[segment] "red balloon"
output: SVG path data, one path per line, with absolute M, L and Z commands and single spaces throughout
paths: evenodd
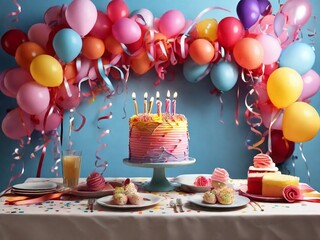
M 18 29 L 11 29 L 4 34 L 1 39 L 1 45 L 4 50 L 4 51 L 13 56 L 15 56 L 16 49 L 23 43 L 27 41 L 28 41 L 28 39 L 27 34 L 22 31 Z
M 107 6 L 107 10 L 106 8 L 107 15 L 112 22 L 114 22 L 122 18 L 128 17 L 130 13 L 127 5 L 124 1 L 120 0 L 112 0 Z
M 95 24 L 89 34 L 95 37 L 100 38 L 103 40 L 111 33 L 111 29 L 112 23 L 108 17 L 102 11 L 98 11 L 97 19 Z
M 271 143 L 272 151 L 270 155 L 275 163 L 278 164 L 285 162 L 293 153 L 295 148 L 295 143 L 284 138 L 283 133 L 281 130 L 272 130 L 271 133 Z
M 243 38 L 245 33 L 244 28 L 241 22 L 237 18 L 233 17 L 226 17 L 219 22 L 217 30 L 218 42 L 224 47 L 229 50 L 231 50 L 236 43 L 242 38 Z

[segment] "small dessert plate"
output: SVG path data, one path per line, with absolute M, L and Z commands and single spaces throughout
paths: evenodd
M 163 197 L 152 194 L 144 193 L 140 193 L 140 196 L 143 197 L 144 201 L 142 204 L 136 205 L 129 204 L 123 205 L 118 205 L 114 204 L 112 200 L 113 196 L 107 196 L 97 199 L 97 203 L 101 205 L 102 206 L 113 208 L 125 209 L 142 208 L 153 206 L 159 203 L 164 199 Z
M 102 190 L 98 191 L 91 191 L 87 189 L 85 182 L 84 184 L 80 184 L 76 189 L 70 190 L 68 192 L 69 196 L 70 195 L 81 197 L 96 198 L 100 198 L 109 195 L 113 194 L 114 190 L 114 188 L 110 183 L 106 183 L 104 188 Z
M 197 177 L 202 176 L 208 178 L 212 177 L 211 176 L 211 174 L 183 174 L 185 175 L 180 175 L 175 178 L 174 181 L 180 184 L 180 187 L 182 191 L 193 193 L 204 192 L 209 191 L 211 188 L 211 186 L 198 186 L 194 185 L 194 183 Z
M 210 204 L 203 202 L 203 194 L 199 194 L 192 196 L 189 200 L 189 202 L 202 207 L 211 208 L 225 209 L 236 208 L 242 207 L 247 205 L 250 201 L 250 199 L 246 197 L 238 195 L 235 195 L 235 198 L 233 203 L 229 205 L 224 205 L 219 203 L 211 204 Z
M 14 185 L 12 188 L 16 190 L 29 191 L 37 191 L 50 190 L 55 189 L 57 188 L 57 184 L 53 182 L 49 182 L 48 181 L 44 182 L 27 182 L 19 184 Z
M 247 193 L 247 185 L 245 184 L 246 185 L 241 185 L 239 189 L 239 194 L 243 196 L 245 196 L 253 200 L 259 201 L 270 202 L 282 202 L 286 200 L 282 197 L 268 197 L 260 195 L 253 194 L 249 193 Z

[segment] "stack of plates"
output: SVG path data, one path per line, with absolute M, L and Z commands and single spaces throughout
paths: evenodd
M 26 182 L 28 183 L 17 184 L 12 187 L 11 192 L 20 195 L 25 195 L 32 196 L 43 195 L 55 192 L 57 191 L 57 184 L 52 182 Z

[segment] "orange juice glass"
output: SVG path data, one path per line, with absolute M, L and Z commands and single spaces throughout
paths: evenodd
M 73 188 L 77 187 L 77 186 L 79 182 L 81 165 L 82 152 L 79 150 L 64 150 L 62 153 L 62 165 L 63 179 L 63 183 L 66 187 Z

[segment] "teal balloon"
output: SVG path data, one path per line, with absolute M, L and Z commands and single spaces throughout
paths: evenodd
M 279 60 L 279 66 L 282 67 L 287 67 L 291 68 L 295 70 L 301 75 L 305 74 L 306 73 L 310 70 L 311 70 L 315 62 L 315 53 L 311 46 L 308 44 L 301 42 L 293 42 L 284 49 L 282 51 Z
M 183 74 L 187 81 L 191 83 L 196 83 L 203 79 L 208 73 L 206 73 L 206 69 L 207 70 L 209 65 L 208 64 L 200 65 L 196 63 L 190 58 L 189 57 L 183 65 Z
M 82 47 L 82 40 L 79 34 L 75 31 L 71 29 L 67 28 L 66 28 L 57 32 L 53 39 L 53 47 L 57 55 L 64 63 L 68 63 L 72 61 L 78 56 L 81 51 Z
M 221 61 L 214 65 L 210 73 L 210 78 L 215 87 L 221 91 L 224 92 L 231 90 L 235 85 L 238 79 L 239 74 L 238 65 L 233 62 Z

